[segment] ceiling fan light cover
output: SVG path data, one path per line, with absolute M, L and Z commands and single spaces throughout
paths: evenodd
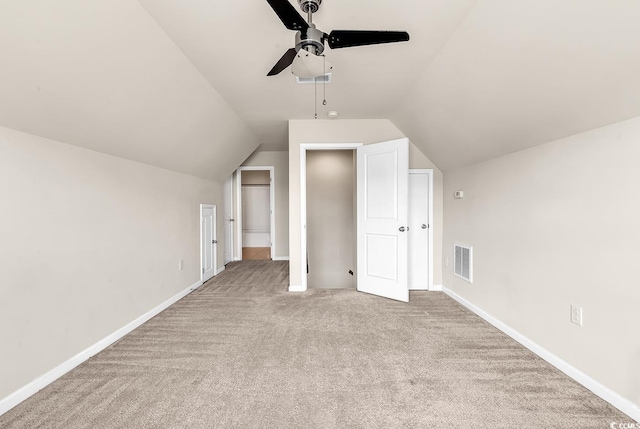
M 293 75 L 303 78 L 313 78 L 324 75 L 332 70 L 333 66 L 328 62 L 327 62 L 323 56 L 317 56 L 303 50 L 302 50 L 297 53 L 296 57 L 293 61 L 292 70 Z

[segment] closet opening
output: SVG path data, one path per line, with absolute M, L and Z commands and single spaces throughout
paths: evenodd
M 362 143 L 303 143 L 300 147 L 300 166 L 301 252 L 302 270 L 301 289 L 314 288 L 334 289 L 357 288 L 357 194 L 356 150 Z

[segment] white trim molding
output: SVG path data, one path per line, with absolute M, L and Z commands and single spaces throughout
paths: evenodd
M 224 269 L 227 268 L 223 265 L 222 267 L 218 268 L 214 275 L 215 276 L 219 275 L 221 273 L 226 270 Z
M 501 331 L 577 382 L 636 421 L 640 421 L 640 407 L 632 402 L 581 371 L 523 335 L 519 332 L 502 322 L 447 288 L 443 286 L 443 292 L 474 313 Z
M 437 285 L 432 285 L 429 290 L 430 291 L 443 291 L 443 285 L 439 285 L 441 284 Z
M 203 284 L 204 283 L 200 280 L 165 301 L 129 323 L 51 370 L 4 398 L 0 400 L 0 415 L 5 413 L 17 405 L 67 373 L 90 358 L 108 347 L 181 299 Z
M 290 260 L 289 256 L 278 256 L 280 257 L 275 257 L 271 259 L 274 261 L 288 261 Z
M 197 289 L 203 285 L 205 283 L 201 280 L 200 280 L 195 283 L 189 287 L 190 291 L 193 291 Z M 153 317 L 158 314 L 162 311 L 167 308 L 174 303 L 178 301 L 188 294 L 188 291 L 187 293 L 183 295 L 179 298 L 169 304 L 165 307 L 160 310 L 152 316 L 150 317 Z M 181 294 L 185 292 L 183 291 L 166 301 L 150 311 L 154 311 L 158 308 L 177 297 Z M 142 317 L 146 315 L 148 313 L 144 313 L 146 314 L 140 317 Z M 134 327 L 132 330 L 135 329 Z
M 298 285 L 290 285 L 288 290 L 290 291 L 288 292 L 305 292 L 307 291 L 307 287 L 306 286 Z

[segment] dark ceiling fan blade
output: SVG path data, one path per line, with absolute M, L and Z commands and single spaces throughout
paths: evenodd
M 304 19 L 289 2 L 288 0 L 266 0 L 284 24 L 288 29 L 298 31 L 304 29 L 309 28 L 309 24 Z
M 409 41 L 410 38 L 408 33 L 403 31 L 371 31 L 349 30 L 334 30 L 329 34 L 328 41 L 329 47 L 333 49 L 357 46 L 380 44 L 398 42 Z
M 267 76 L 272 76 L 278 74 L 284 70 L 292 64 L 296 56 L 297 51 L 295 48 L 291 48 L 285 52 L 285 53 L 268 74 Z

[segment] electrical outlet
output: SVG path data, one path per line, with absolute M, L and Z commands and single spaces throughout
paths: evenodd
M 581 307 L 576 306 L 572 304 L 571 307 L 571 322 L 580 326 L 583 326 L 583 311 Z
M 183 260 L 179 260 L 178 268 L 179 270 L 183 270 L 184 265 Z

